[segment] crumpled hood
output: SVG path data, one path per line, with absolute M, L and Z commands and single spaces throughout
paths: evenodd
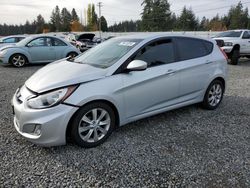
M 82 64 L 70 62 L 65 59 L 63 59 L 63 60 L 52 63 L 39 70 L 28 79 L 25 84 L 29 89 L 35 92 L 40 93 L 48 91 L 54 89 L 72 85 L 86 82 L 96 80 L 102 78 L 106 76 L 107 70 L 99 68 L 96 68 L 86 64 Z

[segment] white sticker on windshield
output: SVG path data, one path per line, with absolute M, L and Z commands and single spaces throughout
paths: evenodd
M 131 47 L 135 45 L 137 43 L 135 42 L 122 42 L 118 45 L 122 46 L 126 46 Z

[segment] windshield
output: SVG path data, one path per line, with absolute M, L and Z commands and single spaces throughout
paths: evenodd
M 113 38 L 115 39 L 110 39 L 110 40 L 100 44 L 97 46 L 87 51 L 83 54 L 75 59 L 74 62 L 85 64 L 87 64 L 100 68 L 107 68 L 113 65 L 139 43 L 141 40 L 137 39 L 117 38 Z
M 242 33 L 242 31 L 229 31 L 221 33 L 217 35 L 215 36 L 217 37 L 240 37 Z

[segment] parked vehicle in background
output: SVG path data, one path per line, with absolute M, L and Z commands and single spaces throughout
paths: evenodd
M 103 41 L 99 38 L 97 38 L 96 39 L 95 34 L 91 33 L 86 33 L 82 34 L 76 37 L 76 39 L 75 44 L 78 49 L 82 52 L 83 52 L 89 49 L 102 42 Z
M 0 48 L 0 63 L 5 64 L 11 64 L 17 67 L 21 67 L 28 63 L 47 63 L 67 57 L 74 57 L 80 54 L 80 51 L 68 42 L 60 38 L 54 36 L 42 35 L 32 36 L 28 37 L 15 45 L 11 46 L 7 46 Z
M 223 32 L 214 37 L 218 44 L 223 50 L 227 55 L 233 65 L 237 65 L 240 57 L 245 57 L 250 58 L 250 30 L 233 30 L 229 31 Z
M 15 44 L 19 42 L 27 37 L 26 35 L 12 35 L 14 36 L 9 36 L 0 38 L 0 47 L 7 46 L 5 45 Z
M 175 35 L 157 34 L 146 34 L 133 36 L 119 37 L 104 42 L 89 50 L 72 60 L 62 60 L 51 64 L 41 69 L 25 82 L 24 86 L 17 90 L 12 101 L 14 109 L 14 124 L 17 131 L 23 136 L 34 143 L 45 146 L 65 145 L 67 136 L 72 138 L 79 145 L 85 147 L 94 147 L 104 142 L 110 135 L 115 127 L 150 116 L 170 110 L 200 102 L 205 109 L 214 110 L 220 105 L 225 91 L 227 70 L 227 60 L 217 45 L 215 41 Z

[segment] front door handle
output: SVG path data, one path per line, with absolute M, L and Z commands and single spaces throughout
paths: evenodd
M 170 69 L 166 72 L 166 75 L 172 75 L 177 72 L 175 71 L 177 70 Z

